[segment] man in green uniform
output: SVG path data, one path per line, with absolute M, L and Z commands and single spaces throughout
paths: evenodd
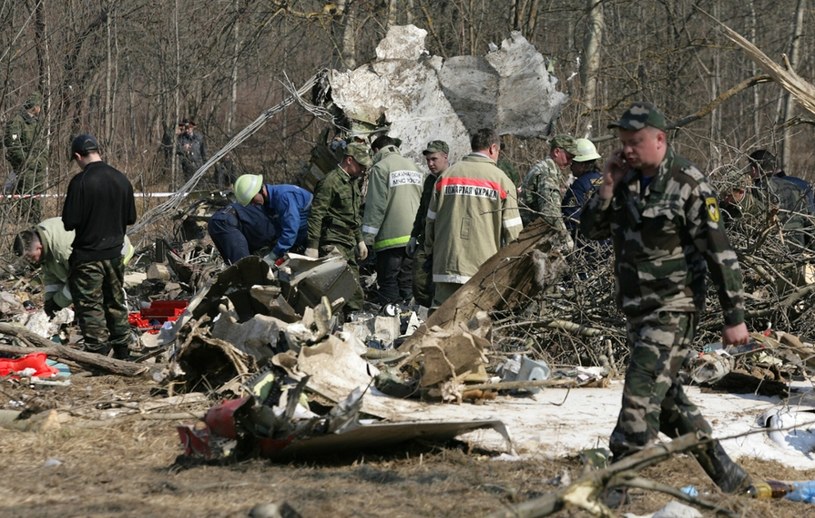
M 6 158 L 16 176 L 15 194 L 27 196 L 38 195 L 42 193 L 45 187 L 45 171 L 47 163 L 47 156 L 46 141 L 40 118 L 42 100 L 39 92 L 33 92 L 15 116 L 8 121 L 5 128 L 4 143 L 6 150 Z M 39 199 L 27 197 L 23 199 L 20 205 L 22 217 L 31 222 L 39 222 L 41 215 L 41 203 Z
M 679 370 L 689 353 L 698 316 L 705 304 L 705 278 L 708 270 L 717 286 L 724 317 L 723 344 L 745 344 L 750 338 L 744 319 L 744 297 L 739 263 L 725 233 L 717 200 L 706 176 L 690 162 L 676 154 L 668 145 L 665 118 L 653 105 L 637 101 L 609 128 L 617 128 L 622 148 L 613 153 L 605 165 L 602 184 L 588 202 L 581 215 L 581 230 L 588 239 L 612 239 L 614 248 L 617 301 L 627 320 L 627 333 L 630 356 L 617 424 L 610 438 L 610 448 L 616 461 L 654 443 L 660 431 L 672 438 L 688 433 L 712 434 L 711 427 L 685 393 L 678 378 Z M 717 440 L 710 440 L 692 451 L 701 466 L 723 491 L 731 493 L 745 490 L 750 483 L 749 475 L 728 456 Z M 622 496 L 619 490 L 606 495 L 610 505 Z
M 308 222 L 308 234 L 305 255 L 314 258 L 327 255 L 333 251 L 339 252 L 347 261 L 356 282 L 355 292 L 349 295 L 346 305 L 347 311 L 358 311 L 362 310 L 363 294 L 359 279 L 359 270 L 357 258 L 362 262 L 367 258 L 368 250 L 362 236 L 361 223 L 361 195 L 358 180 L 372 163 L 368 148 L 362 143 L 349 143 L 345 149 L 343 160 L 316 185 Z
M 520 192 L 523 205 L 521 215 L 525 225 L 541 216 L 551 226 L 565 232 L 565 225 L 562 219 L 561 205 L 563 178 L 562 171 L 569 167 L 573 159 L 578 153 L 574 137 L 566 135 L 557 135 L 551 139 L 549 156 L 531 168 L 525 177 Z

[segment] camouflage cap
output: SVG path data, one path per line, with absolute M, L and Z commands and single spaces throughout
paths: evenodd
M 652 104 L 645 102 L 635 102 L 625 111 L 619 120 L 608 124 L 607 128 L 618 128 L 626 130 L 637 131 L 648 126 L 662 130 L 667 128 L 666 120 L 663 114 Z
M 439 152 L 447 154 L 449 153 L 449 148 L 448 144 L 444 141 L 440 140 L 429 141 L 425 150 L 422 151 L 423 155 L 432 154 L 430 153 Z
M 367 168 L 372 166 L 372 161 L 368 147 L 364 144 L 356 142 L 350 142 L 346 147 L 344 155 L 353 157 L 359 164 Z
M 36 106 L 42 106 L 42 95 L 37 91 L 32 92 L 24 103 L 24 109 L 30 109 Z
M 575 140 L 572 136 L 566 135 L 557 135 L 551 139 L 550 143 L 550 147 L 553 151 L 556 148 L 560 148 L 564 150 L 573 156 L 580 154 Z

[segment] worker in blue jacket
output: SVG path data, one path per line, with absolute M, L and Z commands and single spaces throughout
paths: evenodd
M 227 264 L 233 264 L 243 258 L 271 245 L 277 239 L 277 233 L 273 222 L 259 205 L 251 204 L 245 207 L 238 203 L 232 203 L 216 212 L 210 219 L 208 226 L 208 232 L 215 246 Z
M 297 186 L 281 184 L 282 185 L 264 184 L 261 175 L 246 174 L 241 176 L 235 181 L 234 192 L 238 204 L 246 208 L 254 206 L 259 207 L 271 222 L 275 231 L 275 241 L 271 252 L 264 259 L 270 263 L 278 262 L 289 249 L 302 247 L 307 237 L 307 224 L 313 196 L 310 192 Z M 268 241 L 267 246 L 273 244 Z

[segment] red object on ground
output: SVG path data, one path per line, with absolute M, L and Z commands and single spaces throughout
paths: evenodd
M 151 302 L 150 306 L 143 308 L 137 312 L 132 312 L 128 314 L 128 320 L 130 325 L 142 331 L 146 331 L 152 334 L 158 333 L 162 325 L 167 321 L 174 322 L 185 310 L 188 305 L 188 301 L 184 300 L 160 300 Z
M 35 372 L 30 376 L 43 377 L 51 377 L 59 373 L 59 370 L 46 364 L 47 356 L 45 353 L 32 353 L 18 359 L 0 359 L 0 376 L 7 376 L 21 373 L 26 369 L 33 369 Z

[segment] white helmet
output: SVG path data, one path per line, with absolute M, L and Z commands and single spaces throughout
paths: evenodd
M 244 174 L 237 178 L 234 184 L 233 191 L 238 202 L 243 206 L 247 206 L 260 191 L 263 183 L 262 175 Z
M 579 138 L 575 140 L 578 153 L 574 156 L 573 161 L 578 162 L 585 162 L 598 159 L 601 157 L 597 152 L 596 148 L 590 140 L 585 138 Z

